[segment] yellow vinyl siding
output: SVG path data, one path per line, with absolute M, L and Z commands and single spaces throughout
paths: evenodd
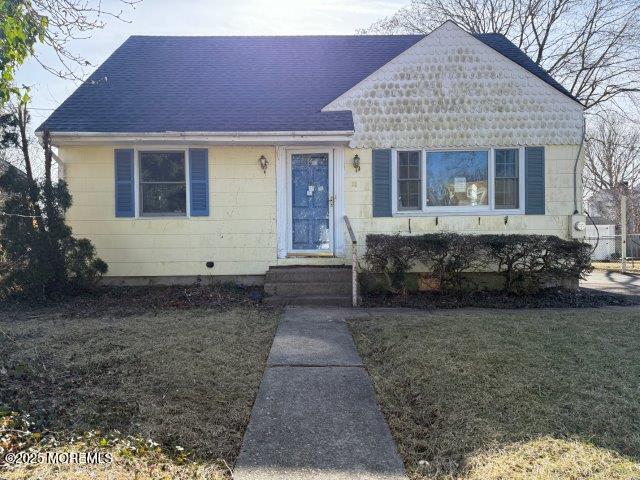
M 277 259 L 276 226 L 276 147 L 258 146 L 214 146 L 209 148 L 210 216 L 187 218 L 116 218 L 114 210 L 114 147 L 69 147 L 61 147 L 59 154 L 65 163 L 64 175 L 73 196 L 73 205 L 68 214 L 68 220 L 76 236 L 89 238 L 95 244 L 99 254 L 109 265 L 109 276 L 263 275 L 270 265 L 349 263 L 349 242 L 345 230 L 346 259 L 306 258 Z M 437 226 L 434 217 L 411 217 L 411 233 L 434 232 L 445 230 L 473 233 L 530 233 L 553 234 L 568 238 L 573 204 L 573 165 L 578 146 L 546 146 L 546 215 L 524 216 L 510 215 L 505 226 L 504 216 L 439 216 Z M 366 233 L 409 233 L 409 218 L 373 218 L 371 196 L 371 150 L 344 149 L 344 197 L 345 212 L 351 220 L 363 252 Z M 257 163 L 261 154 L 268 158 L 269 166 L 265 175 Z M 361 160 L 361 170 L 356 173 L 352 166 L 352 158 L 357 153 Z M 210 260 L 215 262 L 214 269 L 207 269 L 205 263 Z
M 73 197 L 73 205 L 68 214 L 69 223 L 77 236 L 91 238 L 100 255 L 109 265 L 109 276 L 235 275 L 263 274 L 274 261 L 276 254 L 275 147 L 210 147 L 209 155 L 210 217 L 116 219 L 114 211 L 114 169 L 113 148 L 99 147 L 62 147 L 59 154 L 65 161 L 65 177 Z M 266 155 L 271 165 L 265 174 L 260 168 L 258 162 L 259 155 Z M 205 263 L 210 260 L 216 262 L 213 269 L 206 268 Z
M 409 234 L 409 219 L 411 233 L 447 231 L 466 233 L 517 233 L 550 234 L 569 239 L 570 218 L 574 211 L 573 192 L 573 169 L 579 146 L 552 145 L 545 147 L 546 188 L 545 193 L 546 215 L 509 215 L 505 225 L 505 215 L 467 216 L 423 216 L 383 218 L 372 217 L 372 175 L 371 166 L 372 151 L 364 149 L 345 149 L 345 213 L 349 216 L 358 239 L 359 253 L 365 253 L 365 238 L 368 233 Z M 357 173 L 352 166 L 352 159 L 357 153 L 361 160 L 361 170 Z M 582 163 L 578 167 L 578 172 L 582 172 Z

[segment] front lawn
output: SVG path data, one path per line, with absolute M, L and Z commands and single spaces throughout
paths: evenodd
M 605 262 L 597 261 L 592 262 L 592 266 L 597 270 L 607 271 L 622 272 L 622 265 L 620 261 Z M 640 261 L 633 259 L 628 259 L 626 266 L 626 272 L 633 273 L 640 273 Z
M 264 369 L 279 313 L 242 301 L 224 308 L 143 308 L 143 314 L 125 296 L 101 313 L 96 311 L 95 302 L 104 308 L 105 298 L 72 301 L 64 305 L 25 312 L 17 310 L 0 312 L 0 447 L 23 450 L 30 446 L 45 451 L 60 449 L 84 450 L 97 448 L 113 452 L 115 462 L 101 467 L 40 465 L 34 470 L 24 467 L 8 471 L 0 466 L 0 478 L 134 478 L 225 478 L 237 455 Z M 169 289 L 164 294 L 173 302 Z
M 640 310 L 619 308 L 600 310 L 524 310 L 519 312 L 467 310 L 380 316 L 350 322 L 355 341 L 374 383 L 378 398 L 412 479 L 615 479 L 640 479 Z

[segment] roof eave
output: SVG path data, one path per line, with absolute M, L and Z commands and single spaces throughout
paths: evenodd
M 176 145 L 187 144 L 230 144 L 243 145 L 304 144 L 347 144 L 354 134 L 354 130 L 346 131 L 274 131 L 236 132 L 77 132 L 55 131 L 50 132 L 52 144 L 56 146 L 73 145 L 126 144 L 172 144 Z M 42 138 L 43 132 L 36 132 L 37 138 Z

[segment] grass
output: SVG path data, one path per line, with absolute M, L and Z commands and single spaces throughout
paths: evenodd
M 622 265 L 620 261 L 617 262 L 592 262 L 592 266 L 597 270 L 613 271 L 620 272 L 622 271 Z M 640 261 L 636 260 L 628 260 L 626 266 L 626 271 L 630 273 L 640 273 Z
M 382 316 L 350 322 L 355 341 L 374 383 L 378 398 L 412 479 L 451 479 L 480 480 L 515 479 L 640 479 L 640 311 L 632 309 L 573 311 L 552 310 L 494 311 L 448 311 L 398 316 Z
M 262 375 L 278 317 L 278 312 L 248 305 L 231 306 L 227 309 L 155 309 L 145 314 L 110 314 L 108 310 L 99 315 L 84 305 L 80 313 L 73 309 L 52 307 L 25 312 L 0 313 L 0 406 L 5 405 L 3 433 L 0 411 L 0 448 L 11 449 L 107 449 L 115 454 L 115 462 L 107 467 L 39 465 L 35 470 L 23 467 L 0 472 L 2 478 L 136 478 L 225 478 L 237 455 Z M 27 437 L 9 433 L 28 430 Z

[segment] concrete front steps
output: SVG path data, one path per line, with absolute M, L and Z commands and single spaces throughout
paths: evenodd
M 263 302 L 273 305 L 296 305 L 345 306 L 352 306 L 352 297 L 351 266 L 321 266 L 317 267 L 299 266 L 288 266 L 286 267 L 270 267 L 267 273 L 264 287 L 266 296 Z

